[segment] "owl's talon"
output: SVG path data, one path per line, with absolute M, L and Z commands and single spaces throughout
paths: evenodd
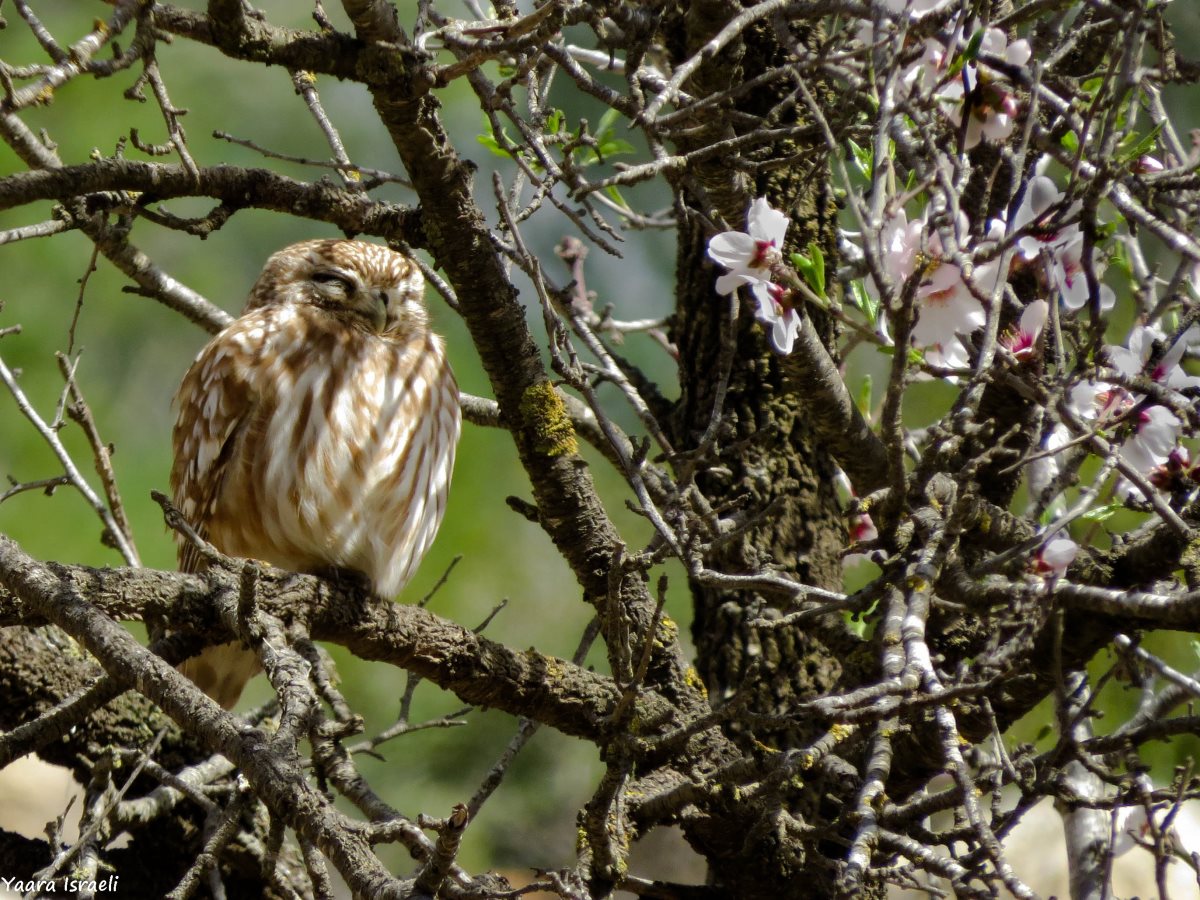
M 373 583 L 369 576 L 360 571 L 339 567 L 332 567 L 316 570 L 314 574 L 344 589 L 350 590 L 354 592 L 373 593 Z

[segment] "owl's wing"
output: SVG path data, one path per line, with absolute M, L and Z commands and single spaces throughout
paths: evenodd
M 178 416 L 173 433 L 174 461 L 170 479 L 175 505 L 201 537 L 206 537 L 213 510 L 255 407 L 254 391 L 248 380 L 247 351 L 236 323 L 207 345 L 184 377 L 176 397 Z M 178 535 L 180 571 L 198 571 L 202 563 L 198 550 Z

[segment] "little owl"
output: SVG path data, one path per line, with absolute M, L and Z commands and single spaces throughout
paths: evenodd
M 382 246 L 351 240 L 313 240 L 289 246 L 270 257 L 251 292 L 243 314 L 203 348 L 180 385 L 171 482 L 175 503 L 200 536 L 227 555 L 254 558 L 291 571 L 314 573 L 348 570 L 363 574 L 378 596 L 393 597 L 405 586 L 433 540 L 444 513 L 460 426 L 457 388 L 441 338 L 430 330 L 423 294 L 424 279 L 413 261 Z M 256 656 L 236 643 L 209 648 L 183 664 L 180 670 L 225 708 L 231 707 L 259 666 Z M 192 545 L 180 542 L 181 570 L 199 571 L 204 560 Z

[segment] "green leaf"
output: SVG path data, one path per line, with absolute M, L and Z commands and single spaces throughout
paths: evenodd
M 593 147 L 579 147 L 575 152 L 576 161 L 581 167 L 605 162 L 610 157 L 635 153 L 635 148 L 629 141 L 615 137 L 615 130 L 620 114 L 617 110 L 607 109 L 591 133 L 595 143 Z
M 965 60 L 974 61 L 978 58 L 979 51 L 985 34 L 984 29 L 979 28 L 972 36 L 962 55 Z
M 612 132 L 620 114 L 616 109 L 610 108 L 605 111 L 594 130 L 593 133 L 597 138 L 602 138 L 608 133 Z
M 979 28 L 972 36 L 964 50 L 954 56 L 945 76 L 948 80 L 958 78 L 965 66 L 976 61 L 985 31 Z
M 502 127 L 498 136 L 492 129 L 491 125 L 485 115 L 483 122 L 484 132 L 475 137 L 479 143 L 490 150 L 494 155 L 510 158 L 520 151 Z
M 1094 508 L 1082 514 L 1079 518 L 1080 521 L 1094 522 L 1099 523 L 1103 522 L 1110 518 L 1117 513 L 1124 510 L 1124 505 L 1120 503 L 1112 503 L 1104 506 Z
M 564 120 L 564 114 L 562 110 L 555 108 L 547 119 L 545 129 L 545 133 L 549 135 L 553 135 L 559 132 Z
M 1124 163 L 1130 163 L 1147 154 L 1156 148 L 1159 134 L 1164 124 L 1160 123 L 1146 135 L 1139 139 L 1136 132 L 1130 132 L 1123 136 L 1118 146 L 1117 156 L 1118 160 Z
M 814 274 L 816 282 L 813 286 L 820 297 L 826 298 L 826 286 L 825 267 L 823 254 L 819 246 L 816 242 L 810 242 L 809 247 L 810 256 L 812 260 Z
M 818 246 L 814 243 L 810 243 L 809 248 L 811 257 L 798 253 L 792 253 L 789 259 L 815 293 L 823 299 L 827 299 L 825 292 L 825 277 L 823 256 Z
M 609 185 L 604 189 L 606 194 L 615 202 L 619 204 L 626 209 L 630 209 L 629 205 L 623 198 L 616 185 Z
M 864 148 L 860 146 L 852 140 L 848 140 L 849 149 L 856 168 L 863 177 L 869 180 L 872 176 L 873 170 L 873 152 L 870 147 Z
M 511 154 L 499 144 L 499 143 L 491 134 L 480 134 L 475 138 L 479 143 L 491 151 L 494 155 L 511 158 Z
M 1064 133 L 1060 140 L 1061 145 L 1070 153 L 1074 154 L 1078 153 L 1079 147 L 1079 140 L 1077 135 L 1071 131 Z
M 877 324 L 878 319 L 879 305 L 870 295 L 861 281 L 853 281 L 851 285 L 851 301 L 865 316 L 869 324 L 873 327 Z
M 859 410 L 865 417 L 869 415 L 871 407 L 873 379 L 868 373 L 864 377 L 856 399 L 856 404 Z
M 865 637 L 874 624 L 869 618 L 877 611 L 878 601 L 874 601 L 867 609 L 860 612 L 855 612 L 848 610 L 842 610 L 843 619 L 847 627 L 860 637 Z
M 1119 273 L 1132 283 L 1135 277 L 1131 258 L 1124 242 L 1114 242 L 1108 261 L 1111 268 Z
M 629 141 L 621 139 L 614 138 L 600 143 L 596 149 L 602 156 L 606 157 L 623 154 L 630 154 L 636 151 L 634 147 Z
M 861 617 L 854 614 L 847 610 L 843 610 L 842 613 L 846 628 L 856 636 L 860 638 L 864 638 L 869 624 Z

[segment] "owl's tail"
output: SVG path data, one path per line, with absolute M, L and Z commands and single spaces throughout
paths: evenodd
M 210 697 L 227 710 L 236 704 L 247 682 L 262 669 L 256 654 L 237 643 L 232 642 L 207 648 L 198 655 L 179 664 L 179 671 L 191 680 Z

